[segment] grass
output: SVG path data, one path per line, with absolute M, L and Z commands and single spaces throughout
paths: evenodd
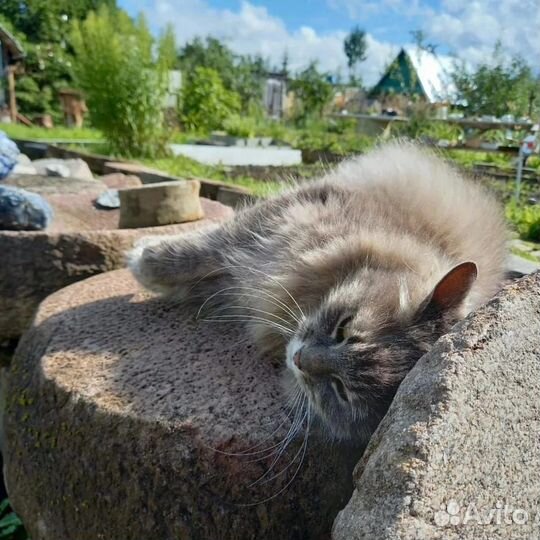
M 11 510 L 8 499 L 4 499 L 0 504 L 0 540 L 29 540 L 27 534 L 21 521 L 17 515 Z
M 186 178 L 205 178 L 244 188 L 257 196 L 266 197 L 283 189 L 283 183 L 276 181 L 262 181 L 249 176 L 230 176 L 226 168 L 206 165 L 186 157 L 182 156 L 176 156 L 167 158 L 148 160 L 141 160 L 141 164 L 167 172 L 175 176 Z
M 42 127 L 30 127 L 19 124 L 0 124 L 0 131 L 4 131 L 8 136 L 15 139 L 38 140 L 83 140 L 100 141 L 104 139 L 100 131 L 91 128 L 79 128 L 55 127 L 50 129 Z
M 530 252 L 519 248 L 514 246 L 511 246 L 510 250 L 512 254 L 513 254 L 527 260 L 534 262 L 540 262 L 540 259 L 534 255 Z M 540 244 L 536 246 L 540 249 Z

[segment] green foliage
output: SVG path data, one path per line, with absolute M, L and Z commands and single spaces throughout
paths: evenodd
M 262 109 L 261 101 L 262 102 L 264 82 L 269 69 L 267 63 L 260 55 L 250 56 L 239 56 L 233 73 L 234 80 L 230 89 L 238 93 L 244 109 L 258 107 Z
M 246 138 L 254 137 L 259 134 L 259 124 L 256 118 L 252 116 L 245 116 L 238 114 L 233 114 L 224 120 L 223 125 L 223 129 L 230 135 L 235 137 Z
M 321 117 L 325 107 L 330 101 L 333 94 L 333 90 L 328 74 L 319 72 L 316 62 L 311 62 L 307 68 L 297 74 L 296 78 L 291 82 L 290 87 L 295 93 L 295 97 L 300 101 L 300 106 L 296 113 L 301 122 L 305 122 L 310 116 L 316 116 Z
M 18 108 L 21 113 L 32 118 L 37 115 L 51 114 L 56 122 L 61 119 L 60 102 L 58 98 L 58 90 L 73 85 L 72 56 L 69 40 L 72 21 L 84 19 L 90 11 L 104 5 L 115 8 L 115 0 L 1 0 L 0 5 L 0 23 L 13 33 L 23 47 L 26 54 L 24 62 L 25 73 L 17 78 L 17 98 Z
M 11 510 L 8 499 L 4 499 L 0 504 L 0 540 L 28 540 L 28 537 L 20 518 Z
M 116 0 L 3 0 L 0 4 L 0 14 L 7 18 L 17 30 L 25 34 L 31 42 L 54 42 L 59 43 L 67 38 L 70 32 L 70 22 L 74 20 L 83 20 L 90 11 L 97 10 L 103 5 L 112 8 L 116 8 Z
M 28 43 L 25 48 L 27 55 L 25 59 L 25 73 L 16 79 L 17 101 L 19 109 L 22 113 L 31 117 L 44 114 L 51 114 L 57 123 L 61 118 L 60 104 L 58 96 L 58 90 L 72 85 L 73 79 L 73 58 L 60 43 L 48 43 L 38 44 Z
M 134 22 L 123 11 L 113 11 L 104 6 L 96 13 L 92 12 L 83 23 L 74 23 L 72 41 L 76 55 L 74 68 L 78 84 L 84 91 L 87 99 L 93 126 L 102 131 L 113 151 L 128 156 L 142 155 L 152 156 L 164 153 L 167 136 L 163 128 L 164 118 L 163 111 L 169 65 L 171 58 L 170 49 L 174 48 L 172 32 L 169 28 L 157 43 L 158 54 L 156 58 L 153 38 L 143 17 Z
M 515 57 L 508 61 L 503 58 L 500 47 L 498 45 L 493 53 L 493 62 L 480 64 L 474 71 L 470 72 L 463 64 L 457 65 L 453 76 L 460 98 L 466 101 L 469 114 L 474 115 L 490 115 L 501 116 L 507 114 L 518 116 L 531 115 L 540 108 L 540 80 L 534 77 L 530 67 L 520 57 Z
M 510 201 L 506 206 L 506 217 L 514 225 L 520 236 L 524 240 L 528 240 L 540 242 L 540 205 L 522 205 L 518 204 L 514 201 Z
M 255 195 L 265 197 L 278 191 L 283 188 L 283 183 L 279 182 L 263 181 L 258 180 L 249 176 L 236 176 L 232 179 L 224 168 L 205 165 L 184 156 L 173 157 L 154 160 L 144 160 L 143 163 L 151 167 L 168 172 L 176 176 L 183 178 L 204 178 L 217 181 L 247 189 Z
M 89 128 L 79 128 L 55 127 L 51 129 L 38 127 L 30 127 L 20 124 L 8 123 L 10 124 L 0 124 L 0 131 L 4 131 L 8 136 L 15 139 L 36 140 L 88 140 L 97 141 L 103 138 L 102 134 L 97 130 Z
M 476 164 L 480 163 L 494 165 L 500 168 L 505 169 L 512 168 L 512 163 L 513 157 L 506 154 L 502 154 L 491 152 L 452 150 L 447 150 L 443 152 L 452 160 L 466 168 L 471 168 Z
M 232 115 L 240 111 L 241 105 L 239 95 L 232 91 L 226 89 L 217 71 L 211 68 L 203 67 L 197 67 L 192 74 L 186 81 L 182 89 L 182 109 L 181 118 L 187 128 L 209 131 L 223 128 L 224 121 Z
M 417 104 L 409 115 L 407 122 L 393 122 L 390 126 L 391 134 L 398 137 L 404 137 L 414 139 L 420 139 L 432 141 L 446 140 L 455 143 L 462 139 L 464 134 L 462 129 L 459 125 L 446 123 L 432 118 L 429 108 L 422 104 Z
M 218 39 L 209 36 L 204 40 L 197 37 L 181 48 L 178 58 L 178 65 L 182 70 L 186 83 L 192 77 L 197 67 L 209 68 L 217 72 L 225 89 L 238 94 L 244 108 L 260 103 L 262 98 L 263 82 L 269 67 L 267 62 L 259 55 L 237 55 Z
M 231 90 L 234 84 L 235 57 L 234 53 L 224 44 L 218 39 L 212 37 L 208 37 L 204 40 L 199 37 L 195 37 L 192 41 L 185 44 L 180 50 L 178 57 L 179 66 L 187 79 L 189 79 L 198 67 L 205 68 L 209 68 L 217 72 L 224 85 Z
M 233 136 L 246 138 L 251 137 L 269 137 L 277 141 L 286 141 L 290 139 L 291 129 L 286 126 L 283 122 L 267 118 L 259 111 L 252 111 L 251 114 L 234 114 L 225 120 L 223 127 L 228 134 Z
M 371 148 L 374 144 L 373 138 L 365 135 L 354 133 L 336 134 L 304 130 L 299 137 L 296 143 L 297 148 L 310 150 L 327 151 L 344 156 L 364 152 Z
M 351 31 L 346 37 L 344 41 L 344 51 L 347 57 L 350 74 L 351 79 L 355 80 L 354 70 L 358 63 L 363 62 L 367 58 L 366 53 L 367 47 L 365 31 L 356 26 Z

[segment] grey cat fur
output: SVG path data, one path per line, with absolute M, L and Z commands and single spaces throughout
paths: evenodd
M 491 297 L 500 287 L 504 269 L 506 229 L 499 205 L 480 185 L 468 180 L 434 154 L 410 143 L 398 142 L 383 146 L 364 156 L 346 161 L 319 180 L 300 184 L 279 195 L 238 212 L 232 220 L 218 227 L 177 237 L 145 240 L 129 254 L 129 265 L 136 278 L 148 289 L 166 295 L 174 295 L 201 307 L 212 320 L 234 320 L 246 324 L 259 347 L 285 359 L 293 386 L 302 390 L 331 436 L 342 439 L 368 438 L 380 420 L 402 379 L 414 364 L 451 325 Z M 348 339 L 341 339 L 345 326 Z

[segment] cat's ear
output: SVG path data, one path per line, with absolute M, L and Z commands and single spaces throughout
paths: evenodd
M 422 303 L 418 312 L 418 316 L 422 318 L 429 318 L 449 310 L 457 308 L 462 304 L 476 279 L 478 272 L 477 265 L 473 262 L 465 262 L 456 266 L 452 269 L 440 280 L 426 299 Z

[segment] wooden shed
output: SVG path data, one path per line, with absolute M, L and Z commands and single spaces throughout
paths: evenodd
M 11 120 L 15 121 L 17 117 L 16 99 L 15 90 L 15 76 L 24 57 L 24 51 L 22 47 L 15 37 L 4 27 L 0 24 L 0 109 L 4 108 L 8 106 L 10 114 Z
M 394 95 L 415 96 L 432 104 L 441 103 L 452 103 L 456 98 L 456 89 L 452 79 L 453 62 L 451 58 L 437 55 L 432 52 L 416 47 L 402 48 L 391 63 L 377 84 L 370 91 L 367 97 L 376 98 Z

